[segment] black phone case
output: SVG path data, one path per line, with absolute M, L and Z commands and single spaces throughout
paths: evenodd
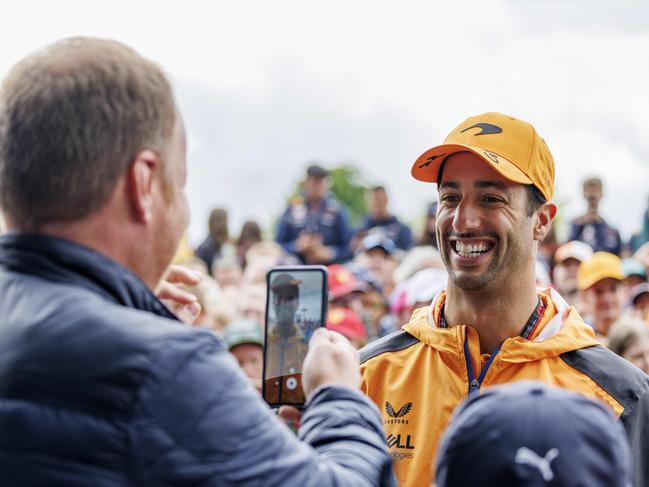
M 297 373 L 284 375 L 267 379 L 269 328 L 270 299 L 271 295 L 270 280 L 272 275 L 282 272 L 317 272 L 322 274 L 322 285 L 320 327 L 326 326 L 328 298 L 328 274 L 326 266 L 314 265 L 306 265 L 304 266 L 282 266 L 274 267 L 267 273 L 266 280 L 267 292 L 264 328 L 264 349 L 262 385 L 262 396 L 269 406 L 274 408 L 284 405 L 288 405 L 299 408 L 304 407 L 304 394 L 301 387 L 301 370 Z M 271 380 L 278 383 L 270 384 Z

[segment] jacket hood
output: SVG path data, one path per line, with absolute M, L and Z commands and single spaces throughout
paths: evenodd
M 560 355 L 564 353 L 592 346 L 599 344 L 591 327 L 586 324 L 576 310 L 572 307 L 552 288 L 539 290 L 539 296 L 553 306 L 547 306 L 539 328 L 531 340 L 517 336 L 506 339 L 498 354 L 499 360 L 512 363 L 527 362 Z M 408 324 L 404 325 L 403 329 L 424 343 L 431 346 L 441 352 L 456 354 L 463 353 L 464 342 L 468 325 L 459 325 L 449 328 L 439 328 L 433 316 L 433 311 L 441 299 L 445 299 L 445 291 L 441 291 L 435 297 L 430 306 L 415 310 Z

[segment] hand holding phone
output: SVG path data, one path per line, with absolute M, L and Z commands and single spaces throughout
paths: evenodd
M 332 384 L 347 386 L 354 389 L 358 389 L 361 381 L 360 370 L 360 355 L 347 338 L 337 332 L 328 330 L 324 327 L 315 331 L 309 344 L 309 349 L 304 362 L 302 376 L 303 386 L 306 397 L 309 398 L 312 392 L 320 386 Z

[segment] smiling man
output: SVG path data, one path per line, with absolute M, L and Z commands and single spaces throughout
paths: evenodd
M 632 442 L 636 485 L 647 485 L 649 474 L 646 459 L 649 454 L 649 379 L 598 343 L 592 329 L 553 289 L 538 290 L 535 285 L 535 264 L 539 243 L 549 230 L 557 209 L 553 202 L 554 162 L 546 143 L 529 123 L 495 112 L 468 118 L 449 134 L 444 143 L 425 152 L 413 165 L 412 174 L 418 180 L 437 183 L 440 203 L 436 223 L 437 242 L 449 277 L 447 289 L 435 296 L 431 306 L 415 310 L 409 323 L 400 331 L 379 340 L 362 351 L 363 390 L 383 409 L 387 440 L 401 485 L 430 485 L 439 440 L 456 406 L 468 396 L 495 385 L 527 379 L 538 380 L 603 400 L 621 420 Z

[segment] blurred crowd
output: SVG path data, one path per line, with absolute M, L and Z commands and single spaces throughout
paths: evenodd
M 174 261 L 191 268 L 204 276 L 199 285 L 187 289 L 197 297 L 202 309 L 198 323 L 221 333 L 248 376 L 259 386 L 262 373 L 266 290 L 266 274 L 273 266 L 315 264 L 328 266 L 328 328 L 340 332 L 359 348 L 398 329 L 408 321 L 414 309 L 429 305 L 436 294 L 446 287 L 447 275 L 438 250 L 435 228 L 437 202 L 432 202 L 425 210 L 425 218 L 418 233 L 390 211 L 388 193 L 382 185 L 367 189 L 367 213 L 356 228 L 350 224 L 346 207 L 332 195 L 330 176 L 325 168 L 313 164 L 307 169 L 303 182 L 303 193 L 289 202 L 276 227 L 273 239 L 266 239 L 260 225 L 254 220 L 246 221 L 235 239 L 231 234 L 226 210 L 218 207 L 210 213 L 207 236 L 195 250 L 184 240 Z M 649 373 L 649 206 L 641 216 L 640 231 L 627 242 L 622 241 L 619 231 L 602 217 L 599 208 L 605 192 L 600 178 L 589 178 L 583 182 L 583 196 L 587 206 L 586 213 L 571 221 L 565 241 L 560 241 L 555 230 L 541 243 L 536 269 L 537 287 L 553 287 L 576 309 L 594 330 L 600 341 L 644 371 Z M 298 318 L 296 324 L 306 332 L 310 326 Z

